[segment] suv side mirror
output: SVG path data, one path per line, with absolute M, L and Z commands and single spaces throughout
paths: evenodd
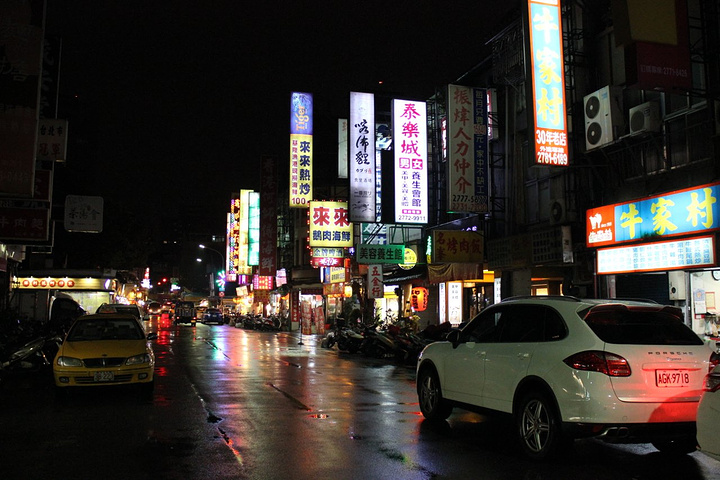
M 153 333 L 155 332 L 147 334 L 146 339 L 149 340 L 154 340 L 158 338 L 158 337 L 157 333 Z
M 461 334 L 460 330 L 456 329 L 452 329 L 448 334 L 446 338 L 446 340 L 450 342 L 453 346 L 453 348 L 457 348 L 460 342 L 460 334 Z

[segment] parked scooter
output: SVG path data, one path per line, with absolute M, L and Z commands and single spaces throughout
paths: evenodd
M 385 332 L 378 330 L 379 323 L 371 326 L 366 326 L 363 332 L 364 339 L 362 344 L 360 350 L 364 355 L 379 358 L 397 358 L 404 359 L 408 353 L 392 339 L 392 337 Z
M 354 330 L 353 328 L 343 327 L 338 330 L 336 339 L 337 341 L 338 349 L 342 351 L 346 351 L 350 353 L 357 353 L 360 349 L 364 340 L 364 336 Z

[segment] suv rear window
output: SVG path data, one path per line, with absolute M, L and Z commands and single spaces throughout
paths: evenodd
M 600 339 L 608 343 L 617 344 L 646 345 L 702 345 L 704 341 L 683 323 L 681 311 L 673 307 L 637 307 L 615 304 L 597 306 L 589 309 L 584 319 L 589 326 Z

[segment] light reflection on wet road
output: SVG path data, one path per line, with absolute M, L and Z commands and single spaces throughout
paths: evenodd
M 222 420 L 218 424 L 243 460 L 243 472 L 250 478 L 353 478 L 436 479 L 440 478 L 555 479 L 570 478 L 615 479 L 668 478 L 680 475 L 684 478 L 720 478 L 720 464 L 697 454 L 672 460 L 665 458 L 648 445 L 630 447 L 610 446 L 594 441 L 576 442 L 576 452 L 563 461 L 538 465 L 524 460 L 514 449 L 510 422 L 504 418 L 489 418 L 457 410 L 444 426 L 438 427 L 424 421 L 417 404 L 413 368 L 320 348 L 318 338 L 295 334 L 248 331 L 227 326 L 215 327 L 198 326 L 194 344 L 182 342 L 174 347 L 189 368 L 189 376 L 207 409 Z
M 121 479 L 320 479 L 573 479 L 720 479 L 720 463 L 696 453 L 678 458 L 664 457 L 648 445 L 628 447 L 607 445 L 590 440 L 576 442 L 575 451 L 558 461 L 542 464 L 525 461 L 514 449 L 510 423 L 507 418 L 487 417 L 458 410 L 440 427 L 424 421 L 417 404 L 413 368 L 320 348 L 318 338 L 298 334 L 248 331 L 228 326 L 159 326 L 154 322 L 149 326 L 160 334 L 155 344 L 157 363 L 156 390 L 152 401 L 138 399 L 131 390 L 103 389 L 73 395 L 71 402 L 55 402 L 48 384 L 37 381 L 12 383 L 0 389 L 0 453 L 0 478 L 92 478 Z

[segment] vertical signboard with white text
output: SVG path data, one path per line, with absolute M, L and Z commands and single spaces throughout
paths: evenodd
M 427 184 L 427 115 L 425 102 L 394 99 L 392 106 L 394 153 L 395 195 L 395 223 L 426 224 L 429 216 Z
M 473 88 L 455 85 L 448 85 L 448 117 L 447 121 L 448 135 L 448 212 L 483 213 L 488 211 L 488 185 L 487 181 L 488 143 L 488 94 L 486 89 Z
M 375 170 L 376 160 L 374 95 L 368 93 L 350 92 L 350 120 L 348 126 L 350 190 L 350 219 L 354 222 L 376 222 L 376 183 Z
M 338 178 L 347 179 L 348 177 L 348 119 L 338 119 Z
M 528 109 L 530 123 L 534 128 L 534 137 L 532 141 L 533 163 L 539 165 L 568 166 L 568 146 L 567 137 L 564 57 L 563 56 L 561 7 L 560 0 L 529 0 L 527 12 L 528 45 L 530 54 L 528 65 L 530 84 L 530 101 Z
M 308 208 L 313 195 L 312 188 L 313 132 L 313 97 L 311 93 L 292 92 L 291 99 L 290 145 L 289 207 Z

